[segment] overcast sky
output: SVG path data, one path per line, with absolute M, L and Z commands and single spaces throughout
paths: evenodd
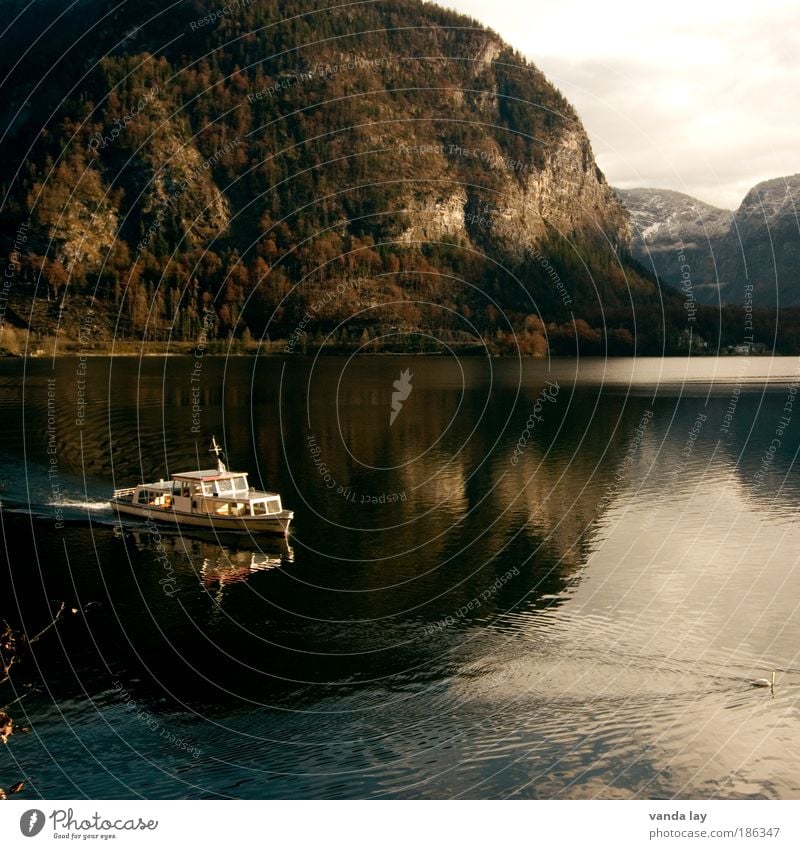
M 639 186 L 676 189 L 725 208 L 736 208 L 748 189 L 759 181 L 800 172 L 800 3 L 766 0 L 756 3 L 721 3 L 714 0 L 668 0 L 656 4 L 622 0 L 438 0 L 443 5 L 462 11 L 491 27 L 538 66 L 575 106 L 590 136 L 598 163 L 612 185 L 625 188 Z

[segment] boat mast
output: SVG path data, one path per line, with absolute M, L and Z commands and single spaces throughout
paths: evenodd
M 221 456 L 223 453 L 221 448 L 216 441 L 215 436 L 212 436 L 212 446 L 209 453 L 215 453 L 217 460 L 217 466 L 219 473 L 224 473 L 227 471 L 225 465 L 222 461 Z

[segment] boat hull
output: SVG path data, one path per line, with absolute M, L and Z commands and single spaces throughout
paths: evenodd
M 209 530 L 219 533 L 238 533 L 287 535 L 293 516 L 292 511 L 285 510 L 280 513 L 270 514 L 262 516 L 248 516 L 244 517 L 179 511 L 172 508 L 156 508 L 139 505 L 123 499 L 111 499 L 111 505 L 120 513 L 136 517 L 146 521 L 151 521 L 174 526 Z

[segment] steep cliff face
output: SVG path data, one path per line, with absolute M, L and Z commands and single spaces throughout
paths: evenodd
M 571 106 L 536 68 L 475 21 L 416 0 L 390 0 L 323 11 L 307 0 L 255 0 L 206 21 L 207 11 L 191 1 L 164 8 L 151 0 L 123 10 L 106 0 L 85 0 L 80 15 L 98 22 L 91 45 L 60 43 L 57 28 L 38 47 L 56 69 L 48 87 L 35 85 L 17 56 L 0 58 L 16 87 L 15 102 L 30 89 L 28 110 L 15 117 L 8 156 L 0 162 L 0 170 L 16 201 L 18 217 L 32 221 L 23 274 L 46 284 L 52 297 L 90 293 L 112 300 L 122 313 L 125 333 L 197 334 L 201 303 L 213 304 L 221 333 L 282 333 L 339 282 L 361 281 L 337 301 L 324 300 L 324 314 L 331 322 L 364 305 L 425 297 L 472 316 L 481 332 L 494 333 L 492 311 L 473 294 L 440 288 L 434 273 L 483 283 L 513 322 L 535 312 L 568 319 L 552 280 L 570 288 L 570 303 L 596 311 L 626 303 L 622 278 L 638 279 L 626 264 L 631 235 L 629 216 L 597 168 L 586 133 Z M 564 279 L 541 272 L 538 250 L 546 252 Z M 656 297 L 653 284 L 639 279 L 638 291 Z M 72 18 L 62 29 L 66 40 L 78 25 Z M 20 172 L 14 154 L 28 159 Z
M 544 169 L 532 177 L 528 193 L 537 199 L 539 213 L 543 219 L 565 233 L 600 231 L 611 239 L 615 248 L 630 248 L 631 229 L 630 220 L 595 163 L 588 138 L 582 127 L 578 125 L 562 134 Z
M 701 302 L 739 304 L 748 302 L 763 306 L 800 305 L 800 174 L 762 182 L 750 190 L 735 213 L 713 207 L 687 195 L 666 190 L 648 189 L 617 190 L 617 194 L 630 212 L 634 229 L 632 252 L 643 264 L 651 265 L 663 280 L 680 287 L 689 275 L 695 295 Z
M 606 239 L 615 251 L 630 249 L 631 231 L 629 218 L 594 162 L 589 141 L 579 124 L 552 140 L 541 169 L 511 158 L 492 140 L 484 141 L 484 147 L 473 149 L 439 143 L 432 145 L 407 144 L 403 149 L 417 155 L 436 158 L 435 164 L 427 163 L 428 169 L 439 175 L 438 180 L 460 183 L 447 195 L 439 189 L 426 193 L 415 192 L 407 201 L 411 220 L 401 237 L 407 242 L 458 237 L 483 245 L 490 238 L 501 250 L 519 258 L 538 247 L 551 228 L 562 235 Z M 486 191 L 483 185 L 467 184 L 467 175 L 460 181 L 458 172 L 466 170 L 458 159 L 472 159 L 491 174 L 492 190 Z
M 509 249 L 534 249 L 550 226 L 562 234 L 571 236 L 576 234 L 605 237 L 615 250 L 631 248 L 631 226 L 628 216 L 617 200 L 595 163 L 588 138 L 582 127 L 576 123 L 575 127 L 567 128 L 551 146 L 546 156 L 544 168 L 526 173 L 523 185 L 512 184 L 507 188 L 508 207 L 497 235 Z

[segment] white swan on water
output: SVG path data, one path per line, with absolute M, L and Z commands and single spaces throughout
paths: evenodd
M 776 673 L 774 670 L 772 673 L 771 679 L 762 678 L 751 680 L 751 686 L 758 687 L 767 687 L 774 688 L 775 678 Z

